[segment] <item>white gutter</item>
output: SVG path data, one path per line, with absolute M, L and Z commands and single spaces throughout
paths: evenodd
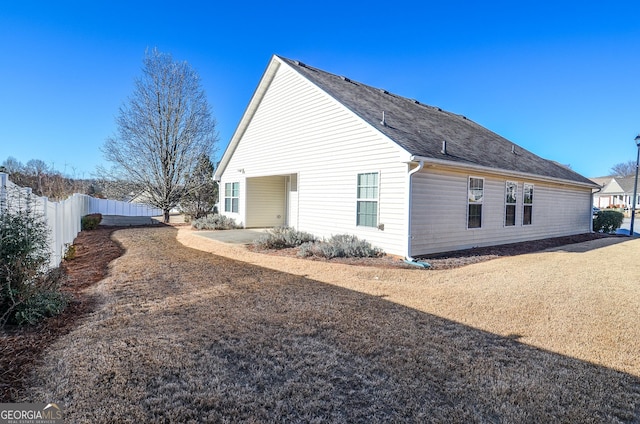
M 478 165 L 460 162 L 453 162 L 449 160 L 444 160 L 411 155 L 411 161 L 423 162 L 429 164 L 438 165 L 446 168 L 475 170 L 493 174 L 503 175 L 507 174 L 512 176 L 529 179 L 556 183 L 557 184 L 579 186 L 592 189 L 598 186 L 597 184 L 582 183 L 576 181 L 544 176 L 522 172 L 494 168 Z
M 601 192 L 604 187 L 602 186 L 600 186 L 596 191 L 592 191 L 591 196 L 591 207 L 593 211 L 593 206 L 594 194 Z M 590 223 L 590 232 L 593 233 L 593 214 L 591 214 Z
M 419 160 L 418 166 L 408 172 L 408 210 L 407 241 L 406 260 L 410 262 L 415 262 L 415 259 L 411 255 L 412 233 L 412 176 L 423 168 L 424 164 L 424 160 Z

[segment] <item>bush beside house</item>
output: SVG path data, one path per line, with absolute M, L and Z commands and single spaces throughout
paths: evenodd
M 593 223 L 593 231 L 598 232 L 613 233 L 621 227 L 625 215 L 621 212 L 613 210 L 602 210 L 597 212 L 594 218 Z
M 217 214 L 212 214 L 204 217 L 192 220 L 191 223 L 192 228 L 199 230 L 223 230 L 238 229 L 243 227 L 238 225 L 233 218 L 230 218 L 226 216 Z
M 327 239 L 320 240 L 312 234 L 300 231 L 287 227 L 278 227 L 271 230 L 254 242 L 254 246 L 261 249 L 272 249 L 299 248 L 298 252 L 298 256 L 305 257 L 315 256 L 330 259 L 339 257 L 348 258 L 355 258 L 378 257 L 383 256 L 384 252 L 380 249 L 372 246 L 368 241 L 359 239 L 357 236 L 347 234 L 335 235 Z

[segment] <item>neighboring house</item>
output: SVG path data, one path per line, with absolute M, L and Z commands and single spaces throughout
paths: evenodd
M 433 253 L 590 232 L 592 219 L 592 190 L 599 186 L 568 168 L 541 158 L 464 117 L 278 56 L 273 56 L 224 154 L 214 177 L 220 183 L 221 213 L 234 218 L 246 227 L 270 227 L 286 225 L 323 237 L 347 233 L 369 241 L 389 253 L 409 257 Z
M 631 208 L 634 188 L 634 177 L 603 177 L 599 178 L 592 178 L 592 180 L 602 186 L 601 190 L 594 194 L 594 200 L 593 205 L 600 208 Z M 640 206 L 640 195 L 636 194 L 636 208 Z M 637 188 L 640 192 L 640 187 Z

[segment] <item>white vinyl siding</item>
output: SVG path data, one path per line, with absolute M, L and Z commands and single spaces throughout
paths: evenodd
M 287 188 L 287 195 L 286 202 L 287 206 L 286 219 L 285 225 L 294 228 L 298 229 L 298 178 L 297 174 L 292 174 L 286 178 Z
M 498 175 L 494 176 L 490 175 L 484 176 L 482 222 L 482 228 L 471 231 L 467 229 L 467 215 L 468 199 L 458 193 L 468 191 L 468 174 L 436 168 L 423 170 L 413 176 L 412 229 L 411 239 L 412 255 L 417 255 L 509 243 L 590 232 L 591 214 L 591 190 L 587 188 L 580 190 L 574 187 L 535 181 L 535 209 L 532 225 L 517 225 L 504 232 L 505 178 Z M 518 181 L 518 191 L 523 190 L 525 181 Z M 531 180 L 526 184 L 534 184 Z
M 407 162 L 409 154 L 300 75 L 283 64 L 276 72 L 271 82 L 228 163 L 221 178 L 222 184 L 237 178 L 240 169 L 246 179 L 297 174 L 297 192 L 289 194 L 286 222 L 293 222 L 298 230 L 309 232 L 322 238 L 337 234 L 352 234 L 364 239 L 392 254 L 405 255 L 407 243 L 406 227 L 407 223 L 406 200 Z M 356 225 L 357 207 L 357 193 L 356 174 L 372 169 L 379 173 L 377 224 L 383 228 Z M 247 210 L 243 206 L 243 188 L 241 184 L 240 213 L 236 220 L 245 223 Z

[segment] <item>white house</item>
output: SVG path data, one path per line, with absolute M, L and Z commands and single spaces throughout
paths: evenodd
M 635 176 L 632 177 L 610 177 L 592 178 L 592 180 L 602 186 L 602 189 L 594 194 L 594 201 L 593 205 L 600 208 L 633 208 L 633 194 L 634 190 Z M 640 204 L 640 194 L 636 194 L 636 209 Z
M 591 232 L 592 190 L 596 184 L 568 168 L 537 156 L 464 117 L 278 56 L 273 56 L 222 158 L 215 175 L 220 184 L 221 212 L 247 227 L 269 227 L 287 225 L 322 237 L 348 233 L 369 241 L 389 253 L 409 257 L 439 252 Z

